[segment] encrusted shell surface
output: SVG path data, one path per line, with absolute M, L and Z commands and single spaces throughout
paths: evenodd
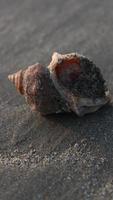
M 105 82 L 102 76 L 100 71 L 94 64 L 94 63 L 87 58 L 79 54 L 75 53 L 68 54 L 62 55 L 56 52 L 52 55 L 52 60 L 47 68 L 38 63 L 29 67 L 25 70 L 21 70 L 14 74 L 8 76 L 9 80 L 13 82 L 20 93 L 24 95 L 32 110 L 41 112 L 43 115 L 54 113 L 65 112 L 69 112 L 74 111 L 77 115 L 81 116 L 87 113 L 94 112 L 109 101 L 109 95 L 105 85 Z
M 53 80 L 55 86 L 59 92 L 62 97 L 66 100 L 68 104 L 68 108 L 74 112 L 78 115 L 81 116 L 87 113 L 93 112 L 97 110 L 102 106 L 106 104 L 109 100 L 109 97 L 105 83 L 105 82 L 99 69 L 99 68 L 96 67 L 94 63 L 87 58 L 77 53 L 74 53 L 62 55 L 56 52 L 52 55 L 52 60 L 48 68 L 50 72 L 51 79 Z

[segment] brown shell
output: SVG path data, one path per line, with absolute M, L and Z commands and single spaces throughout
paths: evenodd
M 17 89 L 21 94 L 25 96 L 25 98 L 33 111 L 38 111 L 44 115 L 54 113 L 65 112 L 69 112 L 73 111 L 79 116 L 83 115 L 87 113 L 94 112 L 109 101 L 108 93 L 105 91 L 103 78 L 98 68 L 94 67 L 96 66 L 86 58 L 80 54 L 74 53 L 62 55 L 56 52 L 52 55 L 52 60 L 47 68 L 37 63 L 34 65 L 28 67 L 27 69 L 18 71 L 18 72 L 8 76 L 9 80 L 14 83 Z M 82 94 L 86 94 L 85 97 L 78 94 L 74 87 L 76 83 L 80 82 L 80 78 L 84 68 L 85 68 L 87 72 L 88 66 L 87 62 L 91 63 L 90 70 L 91 77 L 93 75 L 97 75 L 96 78 L 101 84 L 101 88 L 96 82 L 96 85 L 100 87 L 97 91 L 102 89 L 102 96 L 98 96 L 94 98 L 91 96 L 87 96 L 87 88 L 86 86 L 85 93 L 82 90 Z M 85 76 L 88 77 L 86 72 Z M 87 86 L 87 80 L 85 85 Z M 86 64 L 83 63 L 86 61 Z M 90 92 L 92 92 L 90 88 Z M 82 79 L 81 84 L 82 86 Z

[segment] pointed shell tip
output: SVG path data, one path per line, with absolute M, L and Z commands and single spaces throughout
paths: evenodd
M 9 75 L 8 76 L 9 81 L 13 81 L 13 77 L 11 74 Z

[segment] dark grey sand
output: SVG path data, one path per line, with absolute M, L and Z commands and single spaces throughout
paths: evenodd
M 113 108 L 109 106 L 104 107 L 97 112 L 86 116 L 82 118 L 78 118 L 74 114 L 66 115 L 55 115 L 45 118 L 37 114 L 33 114 L 25 103 L 24 98 L 17 93 L 14 87 L 7 79 L 7 75 L 38 61 L 44 65 L 49 63 L 52 52 L 57 51 L 61 53 L 67 53 L 76 51 L 90 57 L 100 67 L 109 86 L 113 92 L 113 6 L 113 0 L 105 0 L 101 1 L 97 0 L 27 0 L 0 0 L 0 200 L 113 200 Z

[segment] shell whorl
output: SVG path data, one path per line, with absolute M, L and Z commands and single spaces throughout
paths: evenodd
M 21 70 L 17 72 L 8 76 L 8 78 L 16 87 L 16 88 L 20 93 L 20 94 L 24 95 L 24 90 L 23 83 L 23 79 L 24 73 L 23 72 L 25 71 Z

